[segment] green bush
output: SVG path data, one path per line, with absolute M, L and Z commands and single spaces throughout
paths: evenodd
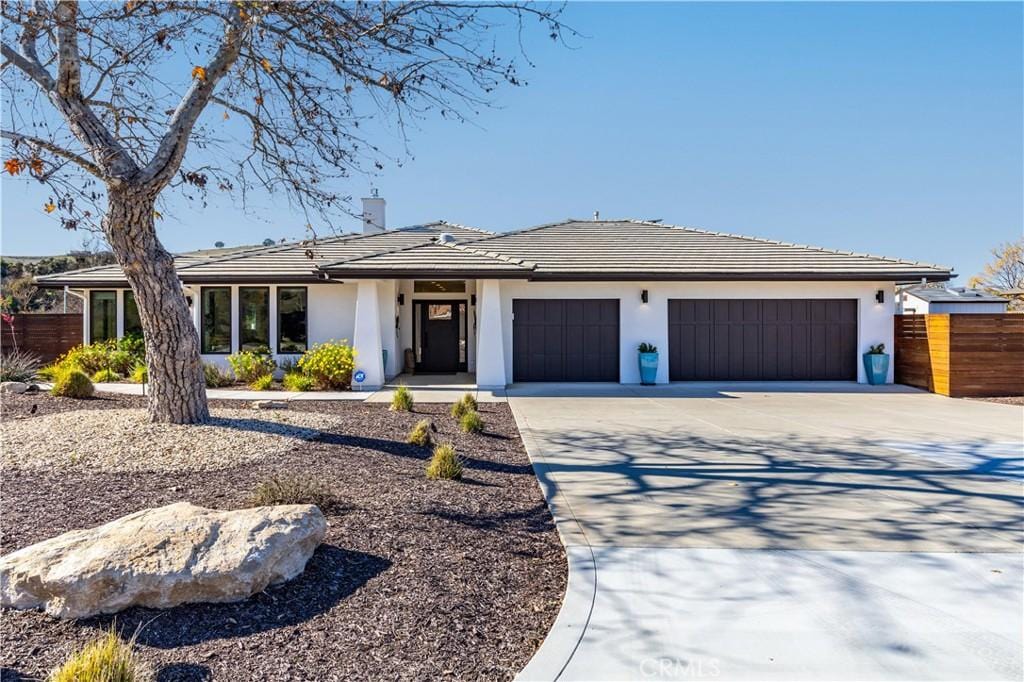
M 455 403 L 451 406 L 451 414 L 454 418 L 461 419 L 463 415 L 470 411 L 474 411 L 478 409 L 478 404 L 475 398 L 472 394 L 467 392 Z
M 472 410 L 465 413 L 460 420 L 460 429 L 465 433 L 476 433 L 484 431 L 484 423 L 479 413 L 474 410 Z
M 290 475 L 272 478 L 259 484 L 251 496 L 250 501 L 255 506 L 287 505 L 296 504 L 314 504 L 322 510 L 330 509 L 334 504 L 335 500 L 332 494 L 314 478 L 310 477 Z
M 58 361 L 56 361 L 38 369 L 36 376 L 41 379 L 48 381 L 53 381 L 59 372 L 65 369 Z
M 423 419 L 417 423 L 408 436 L 407 443 L 417 445 L 422 447 L 429 446 L 432 441 L 432 422 L 428 419 Z
M 276 368 L 276 364 L 270 354 L 269 349 L 261 348 L 253 350 L 244 350 L 228 356 L 227 360 L 232 370 L 239 381 L 250 385 L 266 375 L 271 375 Z
M 101 369 L 93 374 L 92 379 L 93 383 L 103 383 L 116 382 L 121 380 L 122 376 L 110 369 Z
M 264 374 L 249 382 L 248 387 L 253 390 L 261 391 L 270 389 L 273 384 L 273 376 L 270 374 Z
M 145 344 L 142 334 L 127 334 L 117 341 L 117 349 L 129 353 L 136 364 L 145 361 Z
M 429 479 L 437 479 L 456 480 L 462 477 L 463 466 L 457 455 L 453 444 L 449 443 L 439 444 L 434 450 L 432 457 L 426 469 L 426 474 Z
M 230 373 L 213 363 L 204 362 L 203 364 L 205 383 L 208 388 L 215 388 L 228 386 L 234 383 L 234 378 Z
M 53 379 L 58 371 L 73 369 L 81 370 L 89 375 L 108 369 L 122 375 L 128 374 L 139 360 L 131 351 L 118 347 L 118 341 L 110 340 L 87 345 L 80 345 L 73 348 L 63 355 L 53 364 L 52 371 L 47 367 L 47 372 Z
M 52 395 L 73 398 L 87 398 L 92 396 L 94 392 L 94 387 L 92 382 L 88 376 L 82 371 L 77 369 L 68 369 L 58 373 L 55 377 L 53 386 L 51 390 Z
M 16 350 L 3 354 L 0 358 L 0 381 L 30 382 L 34 379 L 39 371 L 40 360 L 38 356 L 31 352 Z
M 297 391 L 301 392 L 310 391 L 315 388 L 315 383 L 312 378 L 300 372 L 292 371 L 284 375 L 282 382 L 286 391 Z
M 149 678 L 147 671 L 133 650 L 134 639 L 124 643 L 112 629 L 105 634 L 71 655 L 65 663 L 49 675 L 48 682 L 137 682 Z
M 318 388 L 326 390 L 344 390 L 350 387 L 356 354 L 355 350 L 344 341 L 340 342 L 332 341 L 315 345 L 309 350 L 304 353 L 298 361 L 297 366 L 303 373 L 312 378 Z
M 412 392 L 403 384 L 397 387 L 394 391 L 390 407 L 391 411 L 412 411 L 414 403 Z
M 148 381 L 148 369 L 146 364 L 140 362 L 134 366 L 129 376 L 129 381 L 132 383 L 143 383 Z

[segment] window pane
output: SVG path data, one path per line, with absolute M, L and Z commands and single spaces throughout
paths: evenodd
M 245 350 L 252 350 L 262 348 L 270 349 L 269 331 L 269 288 L 239 288 L 239 328 L 240 349 Z
M 449 304 L 432 304 L 428 306 L 428 319 L 433 320 L 448 320 L 452 319 L 452 306 Z
M 90 342 L 94 343 L 116 338 L 116 291 L 92 291 L 90 295 Z
M 464 280 L 447 281 L 444 280 L 440 281 L 414 281 L 414 292 L 419 293 L 463 293 L 466 289 L 466 285 Z
M 278 288 L 278 353 L 301 353 L 307 349 L 307 292 L 305 288 Z
M 134 299 L 134 293 L 130 290 L 124 291 L 124 335 L 142 335 L 142 325 L 137 306 Z
M 231 352 L 231 293 L 230 288 L 211 288 L 203 287 L 201 293 L 202 353 L 213 354 L 226 354 Z

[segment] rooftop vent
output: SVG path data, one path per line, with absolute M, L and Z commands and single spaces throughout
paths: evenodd
M 454 243 L 456 242 L 456 238 L 454 234 L 447 232 L 443 232 L 438 234 L 436 238 L 437 243 L 445 244 Z

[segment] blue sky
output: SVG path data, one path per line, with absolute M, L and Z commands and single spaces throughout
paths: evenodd
M 948 264 L 967 277 L 980 269 L 991 246 L 1020 237 L 1024 220 L 1022 4 L 1017 3 L 793 4 L 569 4 L 564 18 L 586 36 L 568 49 L 552 45 L 539 34 L 527 44 L 536 68 L 526 70 L 529 87 L 502 90 L 495 108 L 482 111 L 470 125 L 430 119 L 408 133 L 412 157 L 374 177 L 357 177 L 339 190 L 359 197 L 374 185 L 388 201 L 388 222 L 395 226 L 439 218 L 495 230 L 513 229 L 574 216 L 661 218 L 670 223 Z M 205 210 L 174 201 L 160 227 L 165 244 L 174 251 L 303 235 L 303 219 L 280 204 L 264 203 L 253 217 L 240 214 L 229 201 L 215 201 Z M 18 255 L 60 252 L 78 246 L 83 235 L 63 232 L 41 209 L 46 195 L 22 180 L 3 178 L 3 253 Z M 396 153 L 402 142 L 393 136 L 381 141 Z

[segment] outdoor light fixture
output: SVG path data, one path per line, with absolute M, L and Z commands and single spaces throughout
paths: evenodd
M 476 294 L 471 294 L 471 304 L 472 306 L 476 306 L 477 302 L 477 298 Z
M 405 300 L 404 293 L 399 293 L 397 299 L 398 304 L 399 306 L 403 306 L 405 302 Z
M 641 297 L 642 303 L 647 304 L 649 299 L 648 289 L 643 289 L 641 295 Z
M 882 304 L 884 301 L 884 291 L 880 289 L 876 291 L 876 294 L 875 299 L 877 303 Z

